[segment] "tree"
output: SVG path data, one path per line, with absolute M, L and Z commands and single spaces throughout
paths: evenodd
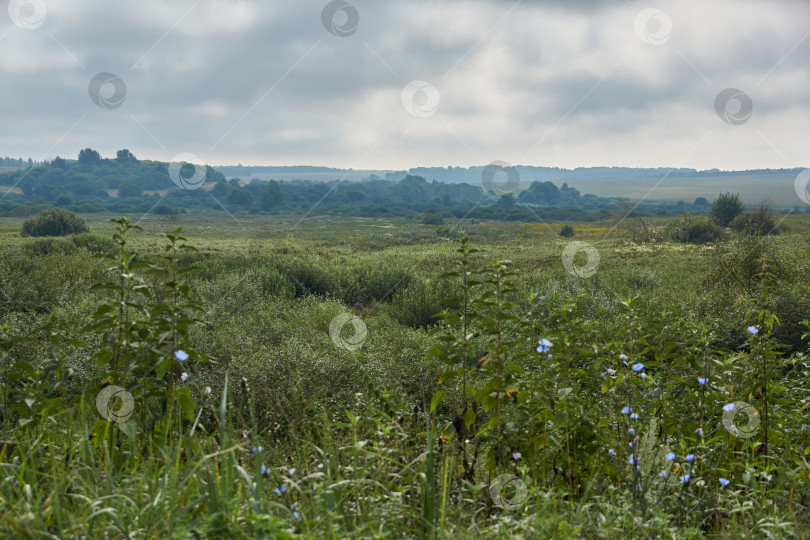
M 58 168 L 64 170 L 66 170 L 68 167 L 66 160 L 58 156 L 51 161 L 50 166 L 54 168 Z
M 87 164 L 91 165 L 100 163 L 101 159 L 100 154 L 96 151 L 90 148 L 87 148 L 80 151 L 78 155 L 78 160 L 80 164 Z
M 134 182 L 126 182 L 121 185 L 118 193 L 118 197 L 123 198 L 134 197 L 138 197 L 142 196 L 143 192 L 142 188 Z
M 268 211 L 277 206 L 283 203 L 284 197 L 279 185 L 275 180 L 270 180 L 266 186 L 262 189 L 260 199 L 260 205 L 262 210 Z
M 729 193 L 722 193 L 713 201 L 712 206 L 709 212 L 709 217 L 717 224 L 726 228 L 733 219 L 744 211 L 744 206 L 738 194 Z
M 559 233 L 559 236 L 566 238 L 572 237 L 576 234 L 573 228 L 570 224 L 564 224 Z
M 23 193 L 26 197 L 30 197 L 32 196 L 34 191 L 34 187 L 32 183 L 28 182 L 27 182 L 22 185 L 21 189 Z
M 25 220 L 22 227 L 21 236 L 31 236 L 35 237 L 46 236 L 62 236 L 80 233 L 89 232 L 89 229 L 83 219 L 73 212 L 60 208 L 55 208 L 42 211 L 39 216 Z
M 511 194 L 506 194 L 501 196 L 494 206 L 500 208 L 508 209 L 510 208 L 514 208 L 516 205 L 515 197 Z
M 116 159 L 120 164 L 134 163 L 138 163 L 137 158 L 127 149 L 117 150 Z
M 227 202 L 229 205 L 242 206 L 246 206 L 250 205 L 253 201 L 253 197 L 247 190 L 240 188 L 231 191 L 227 198 Z
M 704 208 L 709 206 L 709 204 L 707 200 L 703 197 L 697 197 L 694 202 L 693 205 L 696 207 L 702 207 Z

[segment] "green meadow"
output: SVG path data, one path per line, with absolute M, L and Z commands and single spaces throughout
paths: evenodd
M 777 235 L 759 236 L 728 230 L 713 243 L 681 243 L 671 240 L 672 217 L 645 218 L 651 234 L 633 242 L 629 220 L 573 223 L 573 237 L 559 236 L 563 224 L 460 220 L 429 226 L 410 219 L 270 216 L 193 211 L 171 216 L 87 214 L 89 232 L 65 237 L 22 238 L 22 218 L 0 218 L 0 358 L 3 381 L 3 441 L 0 447 L 0 537 L 35 538 L 804 538 L 810 536 L 810 430 L 809 415 L 810 215 L 774 215 Z

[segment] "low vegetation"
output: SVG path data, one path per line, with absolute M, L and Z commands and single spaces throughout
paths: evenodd
M 435 227 L 406 220 L 312 220 L 295 230 L 295 222 L 246 220 L 239 227 L 214 215 L 180 216 L 182 230 L 160 218 L 141 222 L 90 220 L 91 232 L 64 238 L 19 238 L 19 222 L 0 221 L 0 367 L 2 374 L 3 443 L 0 447 L 0 535 L 8 537 L 426 537 L 802 537 L 808 534 L 810 428 L 807 423 L 810 370 L 807 341 L 810 298 L 806 216 L 775 217 L 783 234 L 766 237 L 732 231 L 711 243 L 633 242 L 610 223 L 577 225 L 577 242 L 559 237 L 560 225 L 461 222 L 462 239 L 436 237 Z M 579 247 L 569 272 L 559 258 L 569 244 Z M 662 230 L 684 230 L 683 219 L 648 224 Z

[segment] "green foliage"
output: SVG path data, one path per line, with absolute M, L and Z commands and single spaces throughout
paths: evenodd
M 672 240 L 679 243 L 702 244 L 716 242 L 723 239 L 725 236 L 723 229 L 714 224 L 707 216 L 694 216 L 685 212 L 684 215 L 668 224 L 665 233 Z
M 722 193 L 713 201 L 712 206 L 709 212 L 709 216 L 713 222 L 721 227 L 728 227 L 732 220 L 744 211 L 744 207 L 739 194 L 726 193 Z
M 0 536 L 309 538 L 398 536 L 412 538 L 551 537 L 805 537 L 810 523 L 802 508 L 810 498 L 810 430 L 807 425 L 810 364 L 807 358 L 807 253 L 779 238 L 741 237 L 719 248 L 678 245 L 636 245 L 610 239 L 598 243 L 603 260 L 596 275 L 582 280 L 559 269 L 559 237 L 539 241 L 476 227 L 476 251 L 465 237 L 453 248 L 429 235 L 412 247 L 393 237 L 383 252 L 367 257 L 367 245 L 383 237 L 345 238 L 348 245 L 298 242 L 285 251 L 220 253 L 190 249 L 178 229 L 163 237 L 163 244 L 119 218 L 112 246 L 90 233 L 66 239 L 26 240 L 0 248 L 0 369 L 3 424 Z M 125 421 L 112 422 L 96 408 L 99 391 L 113 384 L 133 395 L 133 415 Z M 359 349 L 347 350 L 329 336 L 330 323 L 346 312 L 362 320 L 369 333 Z M 751 437 L 738 437 L 726 425 L 724 405 L 747 401 L 759 423 Z M 751 270 L 749 281 L 702 272 L 709 265 Z M 41 287 L 39 312 L 21 309 L 26 287 Z M 799 349 L 784 351 L 788 321 L 798 320 Z M 429 321 L 430 332 L 400 324 L 400 316 Z M 514 261 L 486 262 L 508 250 Z M 499 495 L 496 479 L 504 473 L 508 481 Z M 291 278 L 307 278 L 317 295 Z M 743 412 L 733 418 L 739 427 L 749 418 Z
M 750 212 L 745 212 L 738 215 L 729 223 L 729 227 L 738 232 L 750 235 L 761 236 L 773 235 L 778 234 L 775 221 L 767 204 L 763 203 L 756 211 Z
M 564 224 L 559 232 L 559 236 L 566 238 L 574 237 L 575 233 L 575 232 L 573 228 L 570 224 Z
M 55 208 L 48 210 L 44 210 L 35 218 L 28 219 L 24 222 L 22 227 L 21 236 L 32 236 L 36 237 L 49 236 L 64 236 L 74 234 L 85 233 L 89 231 L 85 221 L 73 212 L 59 208 Z

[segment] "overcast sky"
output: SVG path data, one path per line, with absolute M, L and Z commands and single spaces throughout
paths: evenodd
M 762 0 L 598 1 L 418 1 L 354 0 L 350 2 L 241 0 L 11 0 L 8 13 L 0 12 L 0 155 L 40 159 L 74 155 L 87 145 L 108 156 L 125 147 L 141 158 L 168 160 L 181 153 L 193 153 L 209 164 L 308 164 L 361 169 L 402 169 L 419 166 L 480 165 L 499 160 L 514 164 L 554 166 L 670 166 L 730 169 L 810 166 L 810 24 L 810 2 Z

